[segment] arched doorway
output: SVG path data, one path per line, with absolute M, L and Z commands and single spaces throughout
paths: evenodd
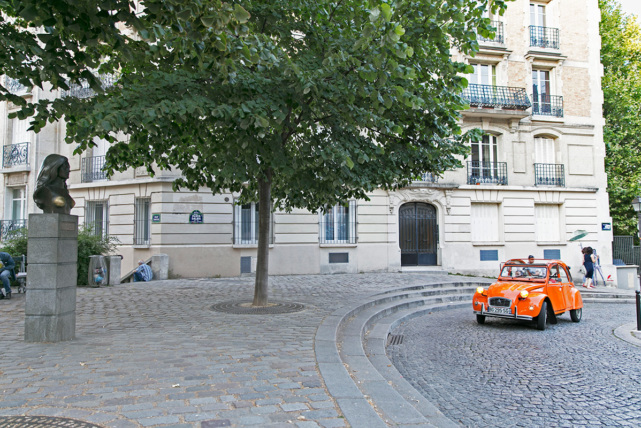
M 401 206 L 399 210 L 399 244 L 401 251 L 401 266 L 433 266 L 437 264 L 438 226 L 437 222 L 436 209 L 433 205 L 424 203 L 408 203 Z

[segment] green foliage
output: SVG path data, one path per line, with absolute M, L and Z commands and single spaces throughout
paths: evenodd
M 15 257 L 18 256 L 27 254 L 27 228 L 20 228 L 20 229 L 10 232 L 9 236 L 5 237 L 0 248 L 0 252 L 5 252 Z
M 118 242 L 116 238 L 96 236 L 90 228 L 83 227 L 79 229 L 78 238 L 78 272 L 77 285 L 82 286 L 87 284 L 88 276 L 89 256 L 94 255 L 106 255 L 113 252 Z M 0 247 L 0 251 L 7 252 L 13 256 L 26 255 L 28 264 L 27 243 L 27 229 L 23 228 L 13 233 L 10 238 L 2 242 L 2 247 Z
M 0 56 L 0 71 L 27 84 L 40 84 L 31 71 L 47 65 L 45 76 L 56 87 L 63 87 L 64 74 L 77 82 L 93 69 L 103 72 L 118 71 L 118 83 L 102 90 L 93 78 L 88 79 L 99 95 L 85 99 L 67 97 L 54 100 L 39 99 L 33 108 L 23 108 L 22 114 L 35 113 L 34 130 L 38 130 L 47 120 L 66 119 L 66 141 L 77 146 L 77 152 L 87 150 L 97 136 L 113 143 L 107 154 L 105 168 L 108 173 L 145 166 L 153 176 L 152 164 L 161 169 L 178 168 L 184 175 L 174 182 L 174 188 L 198 189 L 207 186 L 214 194 L 229 191 L 240 193 L 240 202 L 271 200 L 277 209 L 307 208 L 313 212 L 353 198 L 366 200 L 368 192 L 405 186 L 422 173 L 438 174 L 462 166 L 459 159 L 467 153 L 469 140 L 481 138 L 478 129 L 462 135 L 457 111 L 467 105 L 461 96 L 470 67 L 451 59 L 452 47 L 473 56 L 478 49 L 477 33 L 487 37 L 492 33 L 491 21 L 483 16 L 487 8 L 502 14 L 508 0 L 357 0 L 328 2 L 303 0 L 244 0 L 230 4 L 215 0 L 142 0 L 143 13 L 135 16 L 126 0 L 95 2 L 91 0 L 0 0 L 0 10 L 21 20 L 0 27 L 0 40 L 26 39 L 15 51 L 30 50 L 31 67 L 15 61 L 5 67 Z M 267 232 L 259 238 L 258 271 L 267 270 Z M 140 37 L 129 37 L 114 21 L 125 21 Z M 270 213 L 263 209 L 260 222 L 265 225 Z M 266 284 L 266 275 L 257 272 L 257 281 Z M 117 141 L 121 134 L 128 135 L 127 141 Z M 85 42 L 87 50 L 76 48 Z
M 602 16 L 600 28 L 602 40 L 601 58 L 604 68 L 604 75 L 602 82 L 604 97 L 603 112 L 605 121 L 604 134 L 606 153 L 605 165 L 608 176 L 608 189 L 610 201 L 610 212 L 613 219 L 614 233 L 618 235 L 637 235 L 637 217 L 631 205 L 632 199 L 641 193 L 641 30 L 634 16 L 626 16 L 621 10 L 618 2 L 611 0 L 599 0 Z
M 105 237 L 96 235 L 91 228 L 84 227 L 79 230 L 78 237 L 78 285 L 83 286 L 87 285 L 88 277 L 88 270 L 90 258 L 91 255 L 107 255 L 113 252 L 118 244 L 118 240 L 114 237 Z

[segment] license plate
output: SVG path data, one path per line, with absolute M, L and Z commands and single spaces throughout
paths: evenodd
M 488 307 L 487 312 L 490 313 L 503 314 L 507 315 L 511 315 L 511 308 L 503 307 Z

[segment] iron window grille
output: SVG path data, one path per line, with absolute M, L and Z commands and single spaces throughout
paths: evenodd
M 536 115 L 552 116 L 557 117 L 564 117 L 563 97 L 545 94 L 533 94 L 532 98 L 533 100 L 533 104 L 532 113 Z
M 347 205 L 336 205 L 332 207 L 325 212 L 321 212 L 319 224 L 320 225 L 319 242 L 322 244 L 354 244 L 357 242 L 356 233 L 356 209 L 357 205 L 355 200 L 350 200 Z
M 16 220 L 0 220 L 0 241 L 3 241 L 11 237 L 15 233 L 21 229 L 25 228 L 27 225 L 27 219 L 18 219 Z
M 234 206 L 234 228 L 233 243 L 236 245 L 254 245 L 258 244 L 259 230 L 259 203 L 251 202 L 252 203 L 240 205 L 236 204 Z M 273 244 L 273 214 L 270 214 L 270 221 L 269 244 Z
M 499 43 L 504 45 L 505 41 L 503 22 L 493 20 L 491 23 L 492 27 L 494 27 L 495 31 L 494 37 L 484 37 L 479 34 L 478 36 L 478 40 L 482 41 Z
M 530 26 L 530 46 L 535 47 L 555 49 L 560 49 L 559 34 L 559 29 L 555 28 L 539 26 Z
M 151 213 L 150 215 L 151 198 L 136 198 L 134 209 L 134 245 L 145 246 L 149 246 L 151 242 L 151 236 L 150 232 L 151 224 Z
M 506 185 L 508 184 L 507 175 L 507 163 L 502 162 L 467 161 L 467 183 L 472 185 L 485 184 L 493 184 Z
M 535 185 L 538 186 L 540 185 L 565 187 L 564 164 L 552 164 L 534 163 L 535 175 Z
M 3 147 L 3 168 L 9 168 L 21 165 L 28 165 L 29 145 L 28 141 L 23 143 L 7 145 Z
M 463 97 L 469 102 L 471 106 L 480 107 L 504 108 L 508 109 L 525 110 L 532 106 L 531 105 L 529 98 L 525 89 L 521 88 L 476 84 L 469 84 L 467 88 L 463 91 Z
M 104 200 L 102 201 L 87 201 L 85 223 L 89 227 L 90 227 L 94 235 L 102 237 L 108 236 L 109 215 L 108 212 L 108 202 Z
M 103 170 L 105 162 L 105 156 L 92 156 L 88 157 L 82 158 L 81 167 L 81 182 L 86 183 L 103 180 L 107 180 L 106 172 Z

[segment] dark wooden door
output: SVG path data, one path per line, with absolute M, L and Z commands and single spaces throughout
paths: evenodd
M 399 243 L 401 250 L 401 266 L 432 266 L 437 264 L 438 227 L 435 207 L 425 203 L 409 203 L 402 206 L 399 210 Z

